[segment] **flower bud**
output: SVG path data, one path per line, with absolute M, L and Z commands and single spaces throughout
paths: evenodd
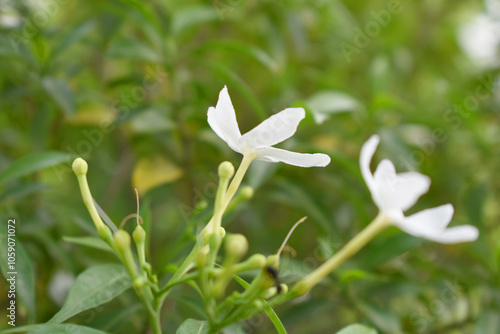
M 132 236 L 135 242 L 135 243 L 139 245 L 144 243 L 146 238 L 146 233 L 144 229 L 141 225 L 138 224 L 133 233 Z
M 241 197 L 245 199 L 249 199 L 253 197 L 254 191 L 252 187 L 248 186 L 245 186 L 241 188 L 240 192 L 239 192 Z
M 117 248 L 123 253 L 124 252 L 128 249 L 130 248 L 131 240 L 130 236 L 126 231 L 122 230 L 118 230 L 114 235 L 114 243 Z
M 218 170 L 219 177 L 222 179 L 227 179 L 231 178 L 234 174 L 235 170 L 233 165 L 229 162 L 227 161 L 220 163 Z
M 248 250 L 248 242 L 245 236 L 241 234 L 229 234 L 225 239 L 225 244 L 224 242 L 225 249 L 227 254 L 237 259 L 241 259 L 245 255 Z
M 208 260 L 208 256 L 210 249 L 208 245 L 206 245 L 198 249 L 198 250 L 195 255 L 195 259 L 197 264 L 199 267 L 203 267 L 207 264 Z
M 275 255 L 272 255 L 267 257 L 266 264 L 268 266 L 272 266 L 274 268 L 279 268 L 279 256 Z
M 250 268 L 264 268 L 266 265 L 267 261 L 265 256 L 261 254 L 255 254 L 251 256 L 246 262 Z
M 136 277 L 133 281 L 134 288 L 138 290 L 145 286 L 147 282 L 146 281 L 142 276 Z
M 83 159 L 82 158 L 79 158 L 75 159 L 72 165 L 72 168 L 75 174 L 78 176 L 86 175 L 88 171 L 88 166 L 87 162 Z

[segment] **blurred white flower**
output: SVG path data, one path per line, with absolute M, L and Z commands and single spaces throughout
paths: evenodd
M 449 244 L 476 240 L 479 234 L 476 227 L 468 225 L 447 228 L 454 212 L 453 206 L 448 204 L 433 208 L 424 210 L 410 216 L 405 217 L 403 212 L 407 210 L 415 204 L 421 195 L 425 194 L 428 190 L 431 182 L 430 178 L 417 172 L 396 173 L 393 163 L 389 160 L 385 159 L 380 162 L 374 174 L 370 171 L 370 163 L 380 141 L 379 135 L 374 135 L 363 145 L 360 156 L 360 166 L 363 177 L 381 214 L 385 216 L 391 223 L 411 235 L 442 243 Z
M 498 49 L 500 45 L 500 21 L 498 20 L 499 10 L 498 5 L 495 7 L 490 5 L 490 11 L 487 13 L 478 14 L 474 19 L 460 26 L 458 30 L 458 41 L 464 53 L 479 66 L 488 67 L 496 66 L 498 63 Z
M 52 300 L 59 306 L 63 305 L 69 291 L 71 287 L 75 280 L 75 276 L 71 273 L 63 270 L 58 270 L 52 277 L 49 282 L 47 289 L 48 289 L 48 294 Z
M 218 101 L 216 107 L 210 107 L 208 110 L 208 122 L 217 135 L 227 143 L 233 150 L 246 156 L 261 160 L 273 162 L 283 162 L 291 165 L 303 167 L 312 167 L 314 166 L 323 167 L 329 164 L 331 159 L 325 154 L 318 153 L 312 154 L 303 154 L 272 147 L 272 145 L 279 143 L 292 136 L 296 131 L 298 125 L 305 116 L 305 111 L 301 108 L 288 108 L 270 117 L 253 129 L 245 134 L 241 135 L 236 118 L 235 112 L 226 87 L 226 85 L 220 92 Z

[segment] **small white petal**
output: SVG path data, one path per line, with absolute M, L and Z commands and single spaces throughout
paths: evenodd
M 470 225 L 461 225 L 459 226 L 451 227 L 442 232 L 441 234 L 430 236 L 426 239 L 437 242 L 445 244 L 453 244 L 458 243 L 475 241 L 478 237 L 479 233 L 478 229 L 474 226 Z
M 412 235 L 440 243 L 449 244 L 473 241 L 477 239 L 479 232 L 476 227 L 469 225 L 465 225 L 448 228 L 446 228 L 451 220 L 454 212 L 453 206 L 450 204 L 424 210 L 403 219 L 395 224 L 397 226 L 406 232 Z
M 396 225 L 405 231 L 413 235 L 420 236 L 434 234 L 438 231 L 443 231 L 452 219 L 454 213 L 454 209 L 451 203 L 437 207 L 423 210 L 407 217 L 396 223 Z
M 239 143 L 242 150 L 249 148 L 269 147 L 285 140 L 292 136 L 296 132 L 297 127 L 301 120 L 305 118 L 305 112 L 303 108 L 288 108 L 268 118 L 240 138 Z
M 395 168 L 393 164 L 390 160 L 384 159 L 378 166 L 374 174 L 375 188 L 374 200 L 381 209 L 386 210 L 391 210 L 395 209 L 405 211 L 414 205 L 420 197 L 428 191 L 431 182 L 430 178 L 417 172 L 411 172 L 396 174 Z
M 227 143 L 234 150 L 241 153 L 241 149 L 239 147 L 238 140 L 240 139 L 241 135 L 236 118 L 235 111 L 229 96 L 226 85 L 219 94 L 219 98 L 215 108 L 209 107 L 207 115 L 209 124 L 216 134 Z
M 329 156 L 321 153 L 309 154 L 298 153 L 276 148 L 270 147 L 256 148 L 254 151 L 258 156 L 257 160 L 261 160 L 273 162 L 283 162 L 292 165 L 302 167 L 323 167 L 329 164 L 331 160 Z
M 370 164 L 374 154 L 380 141 L 380 137 L 377 135 L 372 135 L 363 145 L 361 150 L 360 157 L 360 167 L 362 175 L 370 191 L 373 193 L 374 187 L 374 179 L 370 169 Z

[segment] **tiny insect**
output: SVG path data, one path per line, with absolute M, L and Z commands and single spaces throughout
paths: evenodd
M 277 269 L 272 266 L 267 266 L 266 271 L 270 276 L 274 279 L 276 288 L 277 290 L 277 294 L 280 294 L 282 290 L 282 289 L 279 277 L 279 273 L 278 269 Z

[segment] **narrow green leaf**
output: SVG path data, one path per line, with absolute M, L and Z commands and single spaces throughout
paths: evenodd
M 358 306 L 362 313 L 372 321 L 372 323 L 382 330 L 387 333 L 396 333 L 401 332 L 401 328 L 400 319 L 385 309 L 383 309 L 376 305 L 366 302 L 362 301 L 358 301 Z
M 346 327 L 345 327 L 336 333 L 337 334 L 377 334 L 377 331 L 374 329 L 363 325 L 357 324 L 353 324 Z
M 206 321 L 197 320 L 191 319 L 187 319 L 180 325 L 176 332 L 176 334 L 208 334 L 209 332 L 209 327 Z
M 271 72 L 277 72 L 279 68 L 279 65 L 267 52 L 260 48 L 250 44 L 232 41 L 228 42 L 208 42 L 202 45 L 201 50 L 208 50 L 212 51 L 217 49 L 226 50 L 239 53 L 239 54 L 250 57 L 256 60 L 264 66 Z
M 12 201 L 21 199 L 32 194 L 44 190 L 51 188 L 48 185 L 39 183 L 28 183 L 26 184 L 17 184 L 13 187 L 9 188 L 4 192 L 0 195 L 0 203 L 6 200 Z
M 172 27 L 172 32 L 175 34 L 179 34 L 188 29 L 195 26 L 204 24 L 218 20 L 217 13 L 212 6 L 203 5 L 201 6 L 192 6 L 178 10 L 177 10 L 173 16 Z
M 19 239 L 17 234 L 9 239 L 6 227 L 4 231 L 0 231 L 0 249 L 2 250 L 0 253 L 0 267 L 5 278 L 8 279 L 14 276 L 15 282 L 15 290 L 16 294 L 24 304 L 28 311 L 30 321 L 34 322 L 35 318 L 35 276 L 32 262 Z M 13 252 L 7 252 L 8 247 L 14 243 L 15 263 L 14 267 L 8 266 L 8 254 Z M 11 225 L 16 226 L 16 232 L 20 227 L 15 225 L 19 222 Z M 8 274 L 12 272 L 14 274 Z
M 59 164 L 63 162 L 68 158 L 68 154 L 63 152 L 53 151 L 46 151 L 42 152 L 34 153 L 23 157 L 15 161 L 0 174 L 0 185 L 6 182 L 29 174 L 39 170 Z
M 109 263 L 105 264 L 97 265 L 86 270 L 77 277 L 68 294 L 68 296 L 61 310 L 52 317 L 47 323 L 59 323 L 81 312 L 95 307 L 111 300 L 122 293 L 126 290 L 131 287 L 132 283 L 130 278 L 124 266 L 120 264 Z
M 343 112 L 351 112 L 362 108 L 362 104 L 351 96 L 343 92 L 335 91 L 321 91 L 311 96 L 305 101 L 308 108 L 312 113 L 315 120 L 318 124 L 322 123 L 332 114 Z
M 56 58 L 57 56 L 65 51 L 74 44 L 80 41 L 91 32 L 92 32 L 96 25 L 94 21 L 86 21 L 81 24 L 71 29 L 68 29 L 69 33 L 61 39 L 61 41 L 53 48 L 52 53 L 52 59 Z
M 87 236 L 83 237 L 79 237 L 63 236 L 64 241 L 76 244 L 93 248 L 106 251 L 113 253 L 111 247 L 107 244 L 103 240 L 96 237 Z
M 1 331 L 0 334 L 20 333 L 24 333 L 49 334 L 107 334 L 106 332 L 91 328 L 79 325 L 71 324 L 38 324 L 36 325 L 31 325 L 19 327 Z
M 161 56 L 154 50 L 148 46 L 137 40 L 133 38 L 129 37 L 122 37 L 114 40 L 113 41 L 110 46 L 106 53 L 107 57 L 117 59 L 127 59 L 148 61 L 153 62 L 157 62 L 161 61 Z
M 42 85 L 49 96 L 55 101 L 62 111 L 69 115 L 74 114 L 76 110 L 76 106 L 75 97 L 68 85 L 67 82 L 56 78 L 47 77 L 42 80 Z
M 281 334 L 287 334 L 287 332 L 284 326 L 279 318 L 273 309 L 268 305 L 266 301 L 263 301 L 264 305 L 264 311 L 267 315 L 275 327 L 278 333 Z M 234 279 L 243 287 L 246 289 L 249 285 L 250 284 L 238 276 L 234 275 Z

